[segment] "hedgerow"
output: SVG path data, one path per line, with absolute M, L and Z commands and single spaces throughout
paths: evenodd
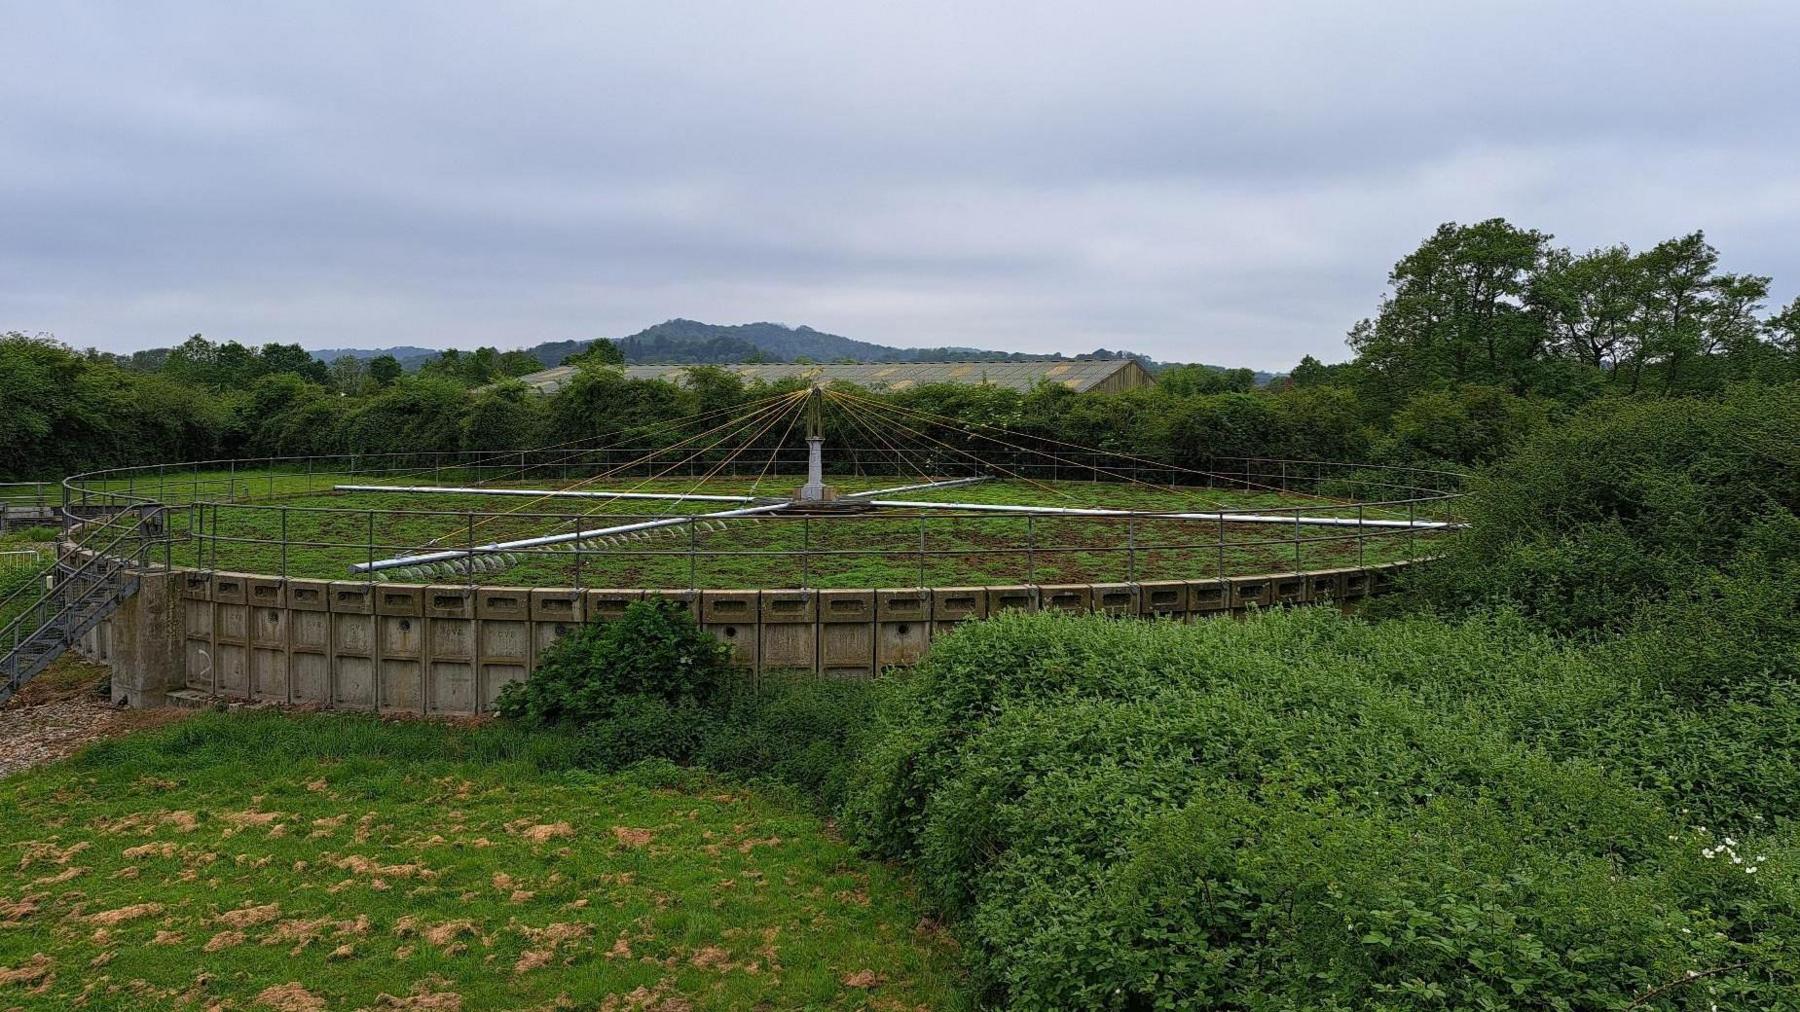
M 1639 737 L 1658 711 L 1682 715 L 1679 700 L 1652 684 L 1622 685 L 1593 650 L 1558 644 L 1514 617 L 1451 624 L 1425 618 L 1370 624 L 1319 611 L 1185 625 L 1007 614 L 946 639 L 881 711 L 883 737 L 864 754 L 842 822 L 871 851 L 914 864 L 927 897 L 962 924 L 977 981 L 989 1000 L 1020 1008 L 1595 1008 L 1622 1007 L 1691 971 L 1714 971 L 1659 1007 L 1771 1003 L 1795 987 L 1795 854 L 1774 827 L 1797 793 L 1750 808 L 1753 783 L 1656 782 L 1664 745 Z M 1794 726 L 1800 710 L 1784 705 L 1763 714 L 1767 726 Z

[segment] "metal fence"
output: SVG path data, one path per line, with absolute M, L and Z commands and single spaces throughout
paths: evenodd
M 900 510 L 825 516 L 778 513 L 721 520 L 684 513 L 603 513 L 609 525 L 657 518 L 678 520 L 651 536 L 585 538 L 562 545 L 488 551 L 507 537 L 591 530 L 596 514 L 569 510 L 508 511 L 466 500 L 438 510 L 421 495 L 403 507 L 328 505 L 306 501 L 342 484 L 400 484 L 556 488 L 576 483 L 763 479 L 776 493 L 805 470 L 805 450 L 780 447 L 748 460 L 639 449 L 393 454 L 207 461 L 113 469 L 71 477 L 60 488 L 66 518 L 97 531 L 122 507 L 148 504 L 167 531 L 163 564 L 297 577 L 351 579 L 350 566 L 427 549 L 464 549 L 469 560 L 400 574 L 413 582 L 619 587 L 954 585 L 991 583 L 1122 582 L 1335 568 L 1430 555 L 1456 516 L 1460 475 L 1429 469 L 1259 458 L 1213 458 L 1182 466 L 1063 449 L 1052 460 L 1030 450 L 981 462 L 896 454 L 889 448 L 835 447 L 826 471 L 837 480 L 988 474 L 1049 483 L 1101 506 L 1127 488 L 1203 500 L 1207 489 L 1266 498 L 1254 511 L 1292 518 L 1292 523 L 1180 518 L 1167 509 L 1125 510 L 1122 515 L 1069 518 L 940 510 Z

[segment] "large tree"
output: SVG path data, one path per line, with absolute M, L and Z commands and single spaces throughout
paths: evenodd
M 1516 227 L 1497 217 L 1471 225 L 1443 224 L 1420 247 L 1397 263 L 1389 277 L 1390 289 L 1375 320 L 1361 323 L 1350 333 L 1351 344 L 1392 392 L 1414 391 L 1443 383 L 1489 382 L 1521 387 L 1527 371 L 1522 366 L 1542 352 L 1546 334 L 1538 318 L 1526 310 L 1525 299 L 1531 279 L 1545 262 L 1550 235 Z

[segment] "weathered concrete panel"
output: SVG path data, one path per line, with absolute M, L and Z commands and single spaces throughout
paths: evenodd
M 382 585 L 375 588 L 376 613 L 385 616 L 417 618 L 423 616 L 424 597 L 426 588 L 418 585 Z
M 340 708 L 362 710 L 375 710 L 375 673 L 374 661 L 368 657 L 338 655 L 334 658 L 335 676 L 333 680 L 333 705 Z
M 534 658 L 539 656 L 562 638 L 580 626 L 584 612 L 584 591 L 569 588 L 537 588 L 532 590 L 529 599 L 529 608 L 533 626 L 533 640 Z
M 529 622 L 488 619 L 479 621 L 478 634 L 478 655 L 481 661 L 524 666 L 532 663 L 530 628 Z
M 240 604 L 220 603 L 215 605 L 215 640 L 237 644 L 245 644 L 247 640 L 247 606 Z
M 873 623 L 822 623 L 818 626 L 821 658 L 821 670 L 828 674 L 865 677 L 873 675 L 875 668 L 875 627 Z
M 529 590 L 524 588 L 476 588 L 476 618 L 525 622 L 529 620 Z
M 647 600 L 660 600 L 673 602 L 685 606 L 690 613 L 698 619 L 700 612 L 700 591 L 688 589 L 647 589 L 642 592 L 643 598 Z
M 291 611 L 287 613 L 290 624 L 288 649 L 294 652 L 329 653 L 331 646 L 330 638 L 331 618 L 328 612 L 306 611 Z
M 423 594 L 423 612 L 426 617 L 450 619 L 475 619 L 475 597 L 473 589 L 466 586 L 446 586 L 434 585 L 426 588 Z
M 413 617 L 383 615 L 378 617 L 379 625 L 378 653 L 381 658 L 418 659 L 423 656 L 425 619 Z
M 762 667 L 766 669 L 801 669 L 812 671 L 817 669 L 817 598 L 811 590 L 766 590 L 759 594 L 759 606 L 762 622 L 760 647 Z
M 281 609 L 287 606 L 281 579 L 276 578 L 262 577 L 251 577 L 245 581 L 246 593 L 246 603 L 255 608 Z
M 1017 586 L 986 587 L 986 614 L 991 617 L 1007 610 L 1036 611 L 1040 602 L 1036 586 L 1017 585 Z
M 1306 589 L 1305 596 L 1307 601 L 1321 603 L 1343 601 L 1343 583 L 1346 570 L 1334 569 L 1306 573 Z
M 333 613 L 356 614 L 374 614 L 374 585 L 365 583 L 356 583 L 344 581 L 337 581 L 329 585 L 329 607 Z
M 1179 581 L 1154 581 L 1140 584 L 1138 598 L 1139 614 L 1143 616 L 1157 616 L 1180 619 L 1189 611 L 1189 594 L 1187 582 Z
M 643 590 L 627 589 L 591 589 L 586 592 L 585 613 L 587 620 L 604 622 L 618 620 L 630 604 L 643 599 L 644 594 Z
M 250 608 L 250 641 L 252 645 L 276 648 L 285 648 L 287 639 L 286 620 L 289 612 L 284 608 L 258 606 Z
M 257 647 L 251 650 L 250 654 L 253 689 L 253 698 L 262 701 L 285 703 L 288 699 L 288 676 L 286 653 L 280 650 Z
M 215 675 L 213 657 L 213 651 L 210 641 L 190 638 L 184 644 L 184 665 L 185 683 L 188 688 L 211 692 L 213 688 L 212 680 Z
M 427 696 L 427 713 L 448 715 L 470 714 L 476 712 L 479 706 L 479 696 L 474 663 L 453 661 L 432 661 L 429 666 L 429 682 Z
M 961 622 L 987 617 L 987 596 L 984 588 L 974 587 L 952 587 L 948 588 L 931 588 L 933 637 L 944 634 Z
M 212 587 L 212 599 L 217 603 L 242 604 L 246 602 L 246 583 L 249 578 L 249 574 L 223 572 L 213 574 Z
M 384 656 L 379 663 L 378 669 L 380 673 L 379 699 L 380 709 L 385 712 L 423 713 L 422 663 L 415 659 L 392 659 Z
M 483 663 L 480 667 L 482 712 L 491 711 L 495 700 L 505 685 L 526 679 L 529 669 L 523 664 Z
M 185 636 L 210 640 L 213 630 L 213 606 L 210 601 L 203 600 L 185 599 L 183 603 L 184 628 Z
M 330 585 L 329 581 L 309 580 L 289 580 L 286 586 L 286 605 L 290 610 L 307 611 L 328 611 L 330 607 Z
M 292 703 L 323 706 L 332 703 L 330 688 L 330 657 L 320 653 L 289 653 L 288 658 L 288 677 L 290 697 Z
M 1242 609 L 1253 605 L 1264 607 L 1270 605 L 1272 598 L 1272 578 L 1266 575 L 1231 578 L 1228 582 L 1230 586 L 1231 608 Z
M 1303 574 L 1298 573 L 1290 575 L 1282 575 L 1271 578 L 1270 600 L 1273 605 L 1293 605 L 1305 602 L 1306 580 Z
M 1228 610 L 1232 607 L 1230 584 L 1226 581 L 1217 580 L 1188 581 L 1188 605 L 1190 613 L 1198 615 Z
M 235 698 L 247 698 L 249 692 L 247 648 L 239 644 L 219 643 L 215 646 L 214 661 L 217 669 L 216 689 L 220 694 Z
M 427 650 L 433 660 L 453 660 L 474 661 L 476 654 L 476 620 L 469 618 L 429 618 Z
M 337 656 L 356 656 L 372 658 L 375 653 L 375 619 L 373 615 L 337 614 L 332 615 L 332 653 Z
M 1092 588 L 1092 607 L 1095 612 L 1114 616 L 1137 616 L 1140 612 L 1140 587 L 1133 584 L 1094 584 Z
M 876 668 L 916 664 L 928 648 L 931 635 L 931 592 L 926 589 L 880 589 L 875 592 L 877 624 L 876 629 Z
M 1046 585 L 1038 588 L 1041 610 L 1077 613 L 1086 613 L 1092 610 L 1092 586 L 1084 584 L 1073 584 L 1069 585 Z

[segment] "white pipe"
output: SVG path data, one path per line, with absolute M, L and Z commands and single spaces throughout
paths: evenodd
M 358 573 L 370 572 L 449 561 L 481 554 L 494 554 L 510 550 L 587 540 L 592 538 L 680 525 L 705 520 L 754 515 L 787 508 L 792 504 L 785 501 L 756 507 L 640 522 L 590 530 L 486 544 L 467 549 L 449 550 L 422 555 L 397 557 L 352 565 L 349 570 Z
M 1134 516 L 1151 519 L 1203 520 L 1236 523 L 1280 523 L 1294 525 L 1434 529 L 1458 528 L 1464 525 L 1443 521 L 1376 519 L 1344 517 L 1226 513 L 1170 513 L 1093 508 L 1081 508 L 895 500 L 872 500 L 872 505 L 884 507 L 954 509 L 981 512 L 1083 516 Z
M 990 480 L 989 476 L 977 476 L 967 478 L 936 481 L 918 484 L 906 485 L 847 494 L 841 498 L 863 498 L 906 491 L 924 490 L 955 487 Z
M 724 502 L 754 502 L 754 496 L 707 494 L 515 489 L 473 487 L 354 485 L 334 485 L 333 491 L 469 494 L 540 497 L 559 497 Z

